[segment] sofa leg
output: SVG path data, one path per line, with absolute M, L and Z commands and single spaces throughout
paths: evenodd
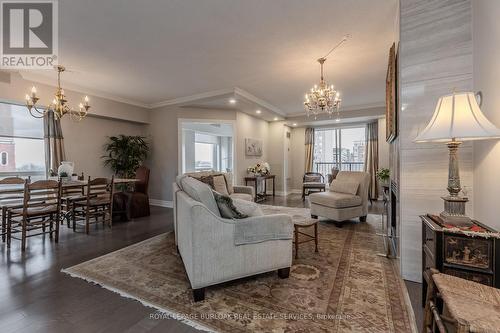
M 201 288 L 197 289 L 193 289 L 193 294 L 194 302 L 196 302 L 203 301 L 205 298 L 205 288 Z
M 364 216 L 359 217 L 361 223 L 362 222 L 366 222 L 367 220 L 367 216 L 366 215 Z
M 342 228 L 343 226 L 343 222 L 335 221 L 333 222 L 336 227 L 338 228 Z
M 316 215 L 312 215 L 311 213 L 311 218 L 316 219 L 318 219 L 318 216 Z
M 288 268 L 284 268 L 278 269 L 278 274 L 279 278 L 284 279 L 289 277 L 290 271 L 290 267 L 286 267 Z

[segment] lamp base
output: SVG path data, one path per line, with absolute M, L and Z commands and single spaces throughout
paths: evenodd
M 467 201 L 468 203 L 468 198 L 464 197 L 452 196 L 449 196 L 441 198 L 444 200 L 444 211 L 440 215 L 444 222 L 444 223 L 455 226 L 460 227 L 465 227 L 473 225 L 472 221 L 469 217 L 465 215 L 465 205 Z

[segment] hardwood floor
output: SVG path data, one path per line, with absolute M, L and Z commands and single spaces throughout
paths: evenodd
M 64 226 L 61 230 L 59 244 L 55 244 L 46 237 L 33 237 L 29 239 L 26 252 L 21 254 L 19 241 L 13 241 L 12 247 L 9 251 L 4 244 L 0 244 L 0 332 L 164 332 L 196 332 L 196 330 L 176 320 L 154 318 L 155 310 L 144 306 L 137 301 L 125 298 L 80 279 L 72 278 L 60 272 L 60 270 L 138 242 L 173 229 L 171 209 L 152 207 L 152 216 L 121 223 L 115 223 L 112 230 L 99 226 L 91 228 L 90 235 L 85 235 L 83 229 L 76 233 Z M 268 198 L 263 204 L 305 207 L 299 195 L 291 195 L 287 197 Z M 419 301 L 418 286 L 409 285 L 409 291 L 413 301 Z M 375 214 L 381 208 L 375 203 L 371 209 Z

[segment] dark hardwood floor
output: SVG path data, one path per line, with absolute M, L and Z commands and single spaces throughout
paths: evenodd
M 19 243 L 15 239 L 9 251 L 4 244 L 0 244 L 0 332 L 165 332 L 196 332 L 196 330 L 176 320 L 154 318 L 155 310 L 144 306 L 136 301 L 122 297 L 117 294 L 84 281 L 61 273 L 60 270 L 138 242 L 173 229 L 171 209 L 152 207 L 152 216 L 125 222 L 114 223 L 112 230 L 99 226 L 92 228 L 90 235 L 85 235 L 82 230 L 75 233 L 63 225 L 58 245 L 41 236 L 29 238 L 26 254 L 21 254 Z M 281 205 L 295 207 L 306 207 L 299 194 L 286 197 L 269 198 L 263 204 Z M 412 303 L 418 307 L 420 301 L 419 284 L 407 283 Z M 381 207 L 375 203 L 371 209 L 376 214 Z

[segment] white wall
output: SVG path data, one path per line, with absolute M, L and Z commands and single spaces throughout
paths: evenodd
M 291 153 L 291 171 L 292 177 L 291 186 L 293 190 L 297 191 L 301 191 L 302 187 L 302 182 L 305 171 L 305 128 L 301 127 L 302 128 L 293 128 L 291 132 L 291 141 L 290 145 Z
M 149 128 L 152 144 L 152 154 L 148 164 L 151 168 L 151 174 L 157 180 L 150 185 L 150 198 L 159 200 L 172 201 L 172 185 L 178 172 L 178 119 L 201 119 L 235 121 L 236 125 L 235 134 L 235 174 L 236 184 L 242 184 L 248 166 L 254 163 L 268 160 L 268 141 L 269 126 L 266 121 L 232 110 L 224 110 L 189 108 L 172 107 L 161 107 L 151 111 L 151 124 Z M 245 156 L 245 138 L 259 139 L 263 141 L 263 156 L 257 158 Z
M 472 1 L 473 23 L 473 79 L 474 91 L 483 91 L 483 104 L 481 108 L 487 118 L 500 128 L 500 95 L 498 91 L 500 74 L 500 27 L 498 19 L 500 15 L 500 0 L 482 0 Z M 500 231 L 500 208 L 499 204 L 500 192 L 500 140 L 474 142 L 474 218 Z
M 390 148 L 388 143 L 386 141 L 386 125 L 385 121 L 386 121 L 385 117 L 378 119 L 378 128 L 379 162 L 379 168 L 389 168 L 389 152 Z

